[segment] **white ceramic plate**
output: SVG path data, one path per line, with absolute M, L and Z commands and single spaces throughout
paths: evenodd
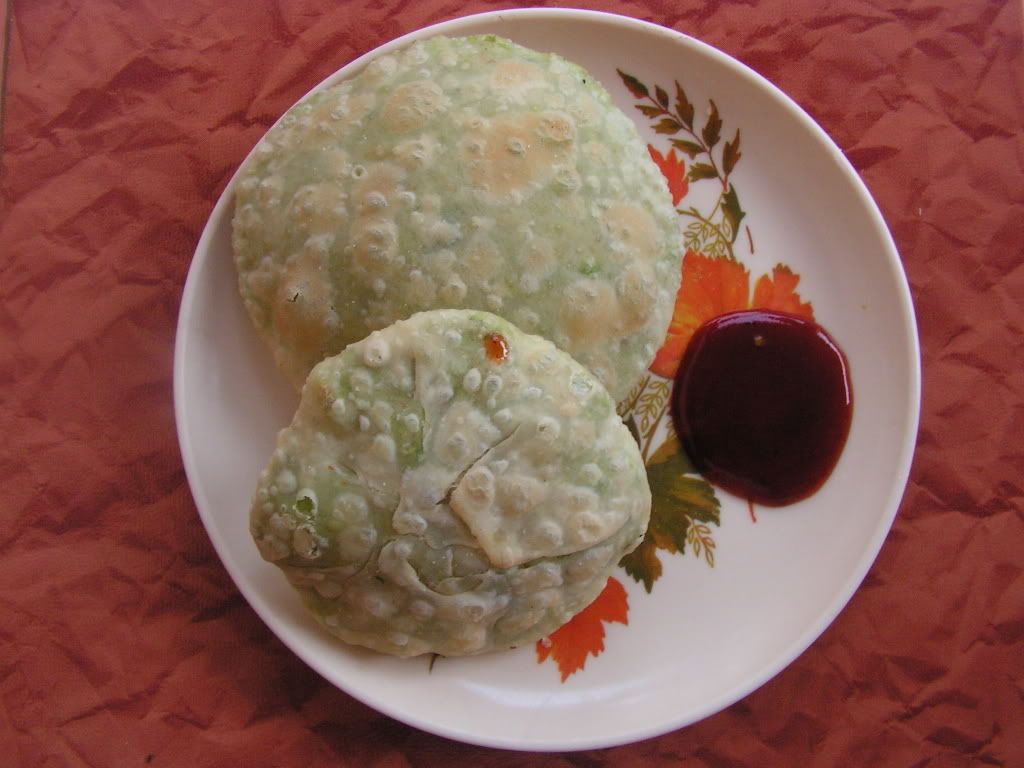
M 580 10 L 536 9 L 490 13 L 454 20 L 406 35 L 349 64 L 318 87 L 336 82 L 363 67 L 370 58 L 436 34 L 496 33 L 533 48 L 556 52 L 589 68 L 637 123 L 645 139 L 665 155 L 672 136 L 657 134 L 616 69 L 621 69 L 646 85 L 656 104 L 658 83 L 673 101 L 677 79 L 696 108 L 695 128 L 699 136 L 713 98 L 723 124 L 714 155 L 722 171 L 724 144 L 741 128 L 742 156 L 729 179 L 746 214 L 733 248 L 753 280 L 782 261 L 802 277 L 798 290 L 849 356 L 856 402 L 848 443 L 832 478 L 813 498 L 783 510 L 764 510 L 753 525 L 744 502 L 721 493 L 720 527 L 709 523 L 702 553 L 658 554 L 665 570 L 650 593 L 621 570 L 616 575 L 629 594 L 628 625 L 606 624 L 605 651 L 563 682 L 552 660 L 540 664 L 533 648 L 460 660 L 440 660 L 429 674 L 426 659 L 396 660 L 345 646 L 325 635 L 303 612 L 279 570 L 261 560 L 246 530 L 250 496 L 279 429 L 289 422 L 297 400 L 253 331 L 237 294 L 230 240 L 233 180 L 213 210 L 192 262 L 181 306 L 175 360 L 175 406 L 185 468 L 200 515 L 223 562 L 250 604 L 285 643 L 325 678 L 372 707 L 417 727 L 462 741 L 513 749 L 564 750 L 609 746 L 649 737 L 687 725 L 728 706 L 778 673 L 823 632 L 859 586 L 890 528 L 908 476 L 919 412 L 919 352 L 909 291 L 894 244 L 875 204 L 843 154 L 802 110 L 768 82 L 728 56 L 678 33 L 632 19 Z M 680 206 L 710 214 L 719 182 L 693 180 Z M 714 540 L 714 568 L 708 564 L 706 538 Z M 689 168 L 702 160 L 677 152 Z M 709 217 L 722 224 L 722 209 Z M 682 228 L 696 221 L 681 215 Z

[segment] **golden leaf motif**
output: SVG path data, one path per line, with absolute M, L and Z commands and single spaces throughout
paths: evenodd
M 702 553 L 707 564 L 713 568 L 715 557 L 714 551 L 716 546 L 710 527 L 703 523 L 698 523 L 690 519 L 690 524 L 687 531 L 687 541 L 690 545 L 695 556 L 700 557 Z
M 616 409 L 619 416 L 625 419 L 635 407 L 638 400 L 648 383 L 649 377 L 645 377 L 638 382 L 630 391 L 626 398 L 618 403 Z

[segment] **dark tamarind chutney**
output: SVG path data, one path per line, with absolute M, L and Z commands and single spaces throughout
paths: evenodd
M 853 401 L 847 359 L 831 337 L 816 323 L 785 313 L 757 309 L 729 313 L 708 321 L 694 333 L 680 366 L 673 393 L 673 419 L 682 444 L 699 472 L 712 483 L 751 502 L 767 506 L 783 506 L 804 499 L 817 491 L 833 471 L 845 444 L 851 423 Z

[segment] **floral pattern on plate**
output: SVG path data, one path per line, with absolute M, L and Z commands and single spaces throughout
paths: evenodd
M 665 177 L 677 213 L 687 222 L 683 229 L 685 255 L 682 264 L 682 280 L 666 337 L 647 373 L 619 406 L 619 412 L 640 446 L 652 492 L 651 522 L 642 544 L 620 562 L 622 569 L 650 593 L 664 570 L 658 553 L 683 556 L 687 550 L 713 568 L 716 548 L 713 529 L 720 524 L 721 505 L 715 488 L 697 473 L 675 434 L 670 413 L 673 382 L 689 341 L 701 324 L 728 312 L 754 308 L 778 310 L 814 320 L 813 307 L 796 292 L 801 277 L 781 262 L 755 281 L 752 295 L 750 272 L 736 257 L 743 244 L 753 253 L 754 241 L 749 226 L 741 226 L 746 215 L 731 176 L 742 156 L 740 128 L 730 140 L 722 141 L 724 124 L 714 99 L 710 101 L 702 127 L 696 123 L 697 109 L 676 80 L 673 98 L 660 84 L 651 88 L 633 75 L 617 70 L 624 85 L 637 102 L 634 107 L 648 119 L 654 132 L 668 138 L 666 149 L 648 145 L 650 156 Z M 613 577 L 594 603 L 557 631 L 536 643 L 537 661 L 555 660 L 563 683 L 604 650 L 605 622 L 628 624 L 628 599 L 622 584 Z M 718 185 L 714 203 L 702 210 L 687 200 L 696 184 Z

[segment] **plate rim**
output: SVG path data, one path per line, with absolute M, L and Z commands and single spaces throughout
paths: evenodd
M 398 721 L 439 736 L 481 746 L 522 751 L 568 751 L 611 747 L 644 740 L 691 725 L 728 707 L 758 689 L 787 668 L 822 635 L 851 600 L 877 558 L 894 521 L 907 486 L 920 423 L 921 395 L 921 355 L 916 315 L 905 269 L 888 226 L 862 178 L 835 142 L 797 102 L 759 73 L 726 53 L 684 33 L 643 20 L 609 12 L 570 8 L 522 8 L 463 15 L 419 28 L 369 50 L 325 77 L 296 101 L 300 101 L 366 65 L 370 60 L 428 36 L 457 33 L 466 27 L 512 19 L 549 19 L 555 17 L 607 23 L 669 38 L 673 43 L 688 46 L 757 86 L 808 129 L 837 164 L 861 202 L 884 249 L 884 261 L 896 293 L 904 333 L 908 341 L 908 391 L 901 394 L 911 406 L 886 509 L 857 564 L 819 618 L 757 675 L 723 692 L 695 711 L 653 719 L 646 727 L 615 734 L 574 736 L 530 742 L 527 736 L 516 739 L 493 736 L 436 723 L 370 691 L 352 690 L 336 678 L 319 657 L 302 652 L 293 640 L 275 630 L 276 617 L 247 586 L 240 569 L 229 556 L 229 547 L 219 534 L 201 484 L 189 428 L 188 405 L 184 398 L 186 361 L 192 337 L 186 332 L 197 301 L 199 274 L 209 257 L 216 222 L 226 215 L 240 171 L 247 164 L 258 143 L 252 147 L 228 181 L 211 210 L 192 257 L 180 301 L 173 361 L 173 394 L 176 431 L 186 477 L 198 513 L 220 561 L 251 608 L 288 649 L 331 684 L 366 705 Z

